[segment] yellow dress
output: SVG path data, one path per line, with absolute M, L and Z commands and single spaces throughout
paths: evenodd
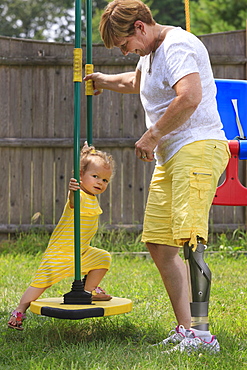
M 47 248 L 44 254 L 40 265 L 30 285 L 33 287 L 42 288 L 50 286 L 66 277 L 74 276 L 74 210 L 70 206 L 69 200 L 67 200 L 63 213 L 57 225 L 52 234 Z M 81 249 L 81 270 L 82 274 L 86 274 L 91 270 L 100 269 L 104 268 L 109 269 L 111 261 L 110 253 L 104 250 L 96 248 L 90 246 L 90 242 L 97 230 L 98 226 L 98 219 L 102 211 L 100 207 L 96 196 L 90 195 L 81 190 L 80 193 L 80 227 Z

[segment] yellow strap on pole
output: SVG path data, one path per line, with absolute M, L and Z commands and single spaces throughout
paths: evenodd
M 185 0 L 185 13 L 186 27 L 186 31 L 191 32 L 190 27 L 190 13 L 189 4 L 189 0 Z
M 85 82 L 85 95 L 94 95 L 93 82 L 92 80 L 89 80 Z M 87 75 L 93 73 L 94 73 L 94 65 L 92 64 L 85 64 L 85 75 Z M 99 92 L 103 93 L 103 89 L 99 89 Z
M 75 48 L 73 52 L 74 59 L 73 62 L 73 82 L 82 82 L 82 49 L 80 48 Z
M 92 80 L 88 80 L 87 82 L 86 80 L 85 87 L 85 95 L 94 95 L 93 86 L 93 82 Z M 93 64 L 85 64 L 85 75 L 92 74 L 94 72 L 94 68 Z

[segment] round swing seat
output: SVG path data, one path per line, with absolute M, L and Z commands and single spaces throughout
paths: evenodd
M 93 303 L 88 305 L 83 305 L 63 304 L 63 297 L 58 298 L 47 298 L 41 299 L 31 302 L 30 309 L 33 313 L 40 315 L 61 319 L 65 319 L 78 320 L 87 318 L 108 316 L 121 314 L 130 312 L 132 309 L 132 300 L 124 298 L 114 297 L 109 301 L 93 301 Z

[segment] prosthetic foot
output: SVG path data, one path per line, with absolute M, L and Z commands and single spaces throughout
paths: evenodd
M 204 260 L 204 251 L 206 247 L 198 237 L 197 249 L 193 253 L 192 247 L 189 246 L 187 241 L 184 245 L 184 256 L 186 261 L 187 267 L 188 279 L 190 291 L 190 295 L 191 303 L 190 302 L 191 310 L 192 322 L 191 327 L 195 329 L 209 331 L 208 310 L 210 293 L 211 281 L 211 272 L 208 266 Z

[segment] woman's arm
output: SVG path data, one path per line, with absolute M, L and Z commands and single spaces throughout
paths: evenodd
M 117 92 L 129 94 L 138 94 L 140 90 L 140 78 L 141 72 L 137 68 L 136 71 L 127 72 L 118 74 L 105 74 L 98 72 L 90 74 L 84 77 L 84 81 L 93 80 L 93 86 L 95 91 L 94 95 L 98 95 L 102 92 L 100 90 L 104 89 L 111 90 Z

